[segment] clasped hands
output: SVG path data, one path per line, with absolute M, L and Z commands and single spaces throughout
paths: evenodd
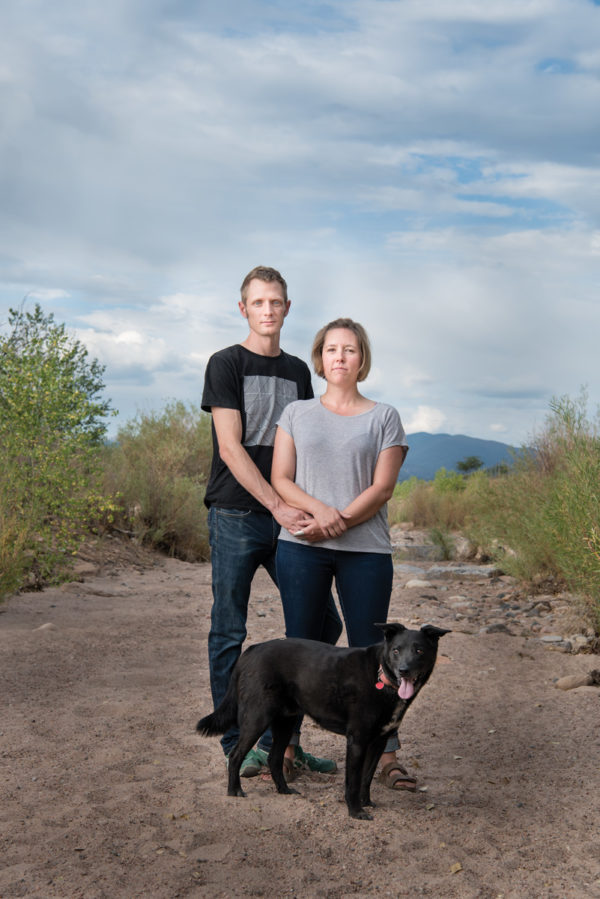
M 290 529 L 290 533 L 308 542 L 314 542 L 329 538 L 335 538 L 341 536 L 348 528 L 346 521 L 350 515 L 326 504 L 320 504 L 313 515 L 306 514 L 298 522 L 297 527 Z

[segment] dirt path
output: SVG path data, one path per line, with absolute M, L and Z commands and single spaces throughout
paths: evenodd
M 402 725 L 403 758 L 419 779 L 419 793 L 394 793 L 374 785 L 375 821 L 350 820 L 343 799 L 343 770 L 335 776 L 302 776 L 295 782 L 301 796 L 279 796 L 266 779 L 247 780 L 247 800 L 226 798 L 224 761 L 217 741 L 198 738 L 193 731 L 199 716 L 210 710 L 206 647 L 210 608 L 210 566 L 163 560 L 148 567 L 148 557 L 121 568 L 115 559 L 84 582 L 10 599 L 0 614 L 2 709 L 0 721 L 0 899 L 21 896 L 115 899 L 137 897 L 413 897 L 505 899 L 540 897 L 600 897 L 600 828 L 598 810 L 600 779 L 600 689 L 592 687 L 563 692 L 553 686 L 556 678 L 600 667 L 598 657 L 549 651 L 535 638 L 504 632 L 481 633 L 473 617 L 483 602 L 502 603 L 507 583 L 488 577 L 457 577 L 428 587 L 406 586 L 416 572 L 398 566 L 390 619 L 416 625 L 427 621 L 454 629 L 441 643 L 438 667 Z M 283 634 L 279 596 L 265 574 L 256 578 L 249 618 L 250 642 Z M 344 740 L 305 723 L 303 743 L 311 752 L 336 758 L 343 769 Z

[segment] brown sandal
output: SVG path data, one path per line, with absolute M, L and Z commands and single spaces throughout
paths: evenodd
M 404 790 L 414 792 L 416 791 L 416 778 L 410 775 L 403 766 L 396 762 L 391 762 L 384 766 L 379 775 L 378 781 L 391 790 Z

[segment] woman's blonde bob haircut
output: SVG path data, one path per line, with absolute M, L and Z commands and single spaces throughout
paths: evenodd
M 371 350 L 368 336 L 363 326 L 349 318 L 339 318 L 322 327 L 318 332 L 314 340 L 311 355 L 313 366 L 316 374 L 320 377 L 324 377 L 322 354 L 328 332 L 335 329 L 346 329 L 352 331 L 357 338 L 361 359 L 361 365 L 359 369 L 357 380 L 362 381 L 367 378 L 371 367 Z

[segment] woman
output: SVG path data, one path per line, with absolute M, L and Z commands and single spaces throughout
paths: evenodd
M 368 376 L 371 363 L 369 340 L 363 327 L 349 318 L 340 318 L 320 329 L 313 344 L 312 359 L 316 373 L 327 381 L 326 392 L 318 399 L 294 402 L 286 407 L 278 424 L 272 468 L 272 486 L 287 503 L 307 513 L 298 532 L 280 532 L 276 558 L 277 576 L 283 603 L 287 636 L 319 639 L 333 577 L 335 579 L 350 646 L 365 646 L 381 641 L 382 635 L 375 622 L 386 622 L 391 594 L 393 569 L 386 504 L 392 494 L 408 448 L 399 415 L 393 407 L 365 398 L 356 385 Z M 395 734 L 384 748 L 381 780 L 392 789 L 415 789 L 415 782 L 397 762 L 395 752 L 399 745 Z M 293 748 L 289 746 L 286 755 L 293 759 Z

